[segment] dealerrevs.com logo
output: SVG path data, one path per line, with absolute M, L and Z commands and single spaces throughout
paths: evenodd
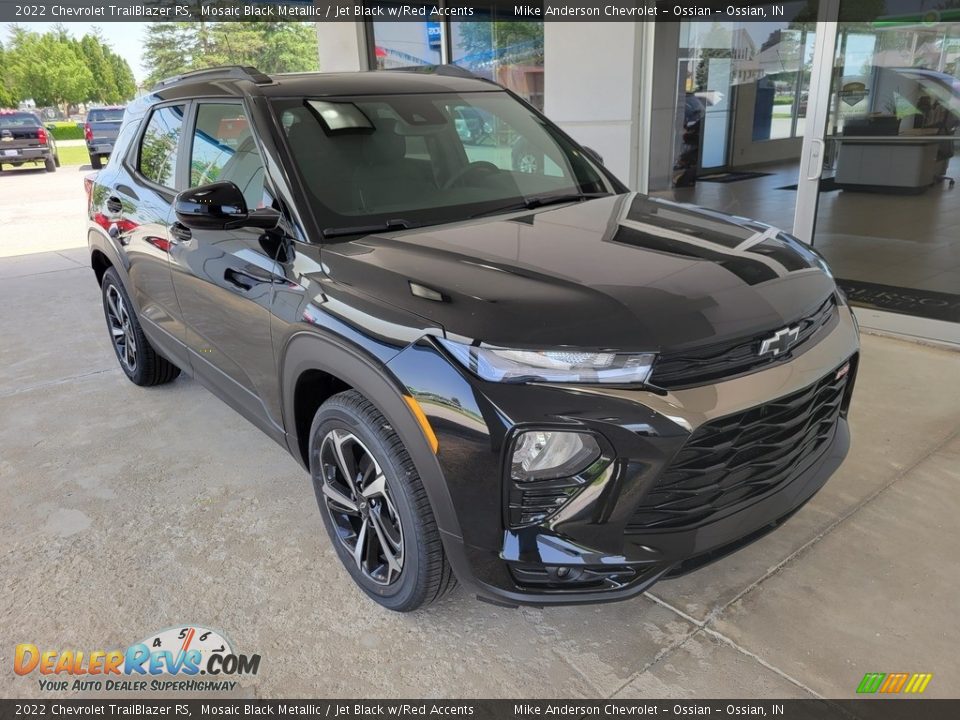
M 235 653 L 227 639 L 220 632 L 193 625 L 183 625 L 154 633 L 122 650 L 45 649 L 30 643 L 17 644 L 14 655 L 14 672 L 19 676 L 38 675 L 39 689 L 47 691 L 204 691 L 233 690 L 238 683 L 229 677 L 257 675 L 261 658 L 259 654 L 248 655 Z

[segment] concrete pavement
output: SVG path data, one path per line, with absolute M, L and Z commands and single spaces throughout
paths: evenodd
M 81 172 L 24 177 L 28 193 L 64 181 L 52 221 L 42 203 L 17 202 L 13 173 L 0 175 L 0 308 L 0 659 L 2 696 L 43 696 L 35 680 L 10 673 L 14 644 L 27 641 L 49 648 L 106 649 L 125 646 L 159 629 L 190 622 L 222 630 L 241 652 L 262 654 L 259 675 L 244 682 L 241 693 L 249 696 L 490 697 L 851 697 L 865 672 L 933 672 L 927 696 L 960 696 L 956 587 L 960 586 L 960 353 L 884 338 L 865 336 L 858 388 L 852 411 L 853 447 L 848 460 L 820 494 L 782 528 L 744 550 L 682 579 L 660 583 L 646 596 L 623 603 L 590 607 L 510 610 L 479 603 L 461 590 L 427 611 L 401 616 L 380 609 L 354 588 L 324 533 L 308 477 L 284 451 L 188 378 L 154 390 L 137 388 L 124 378 L 109 347 L 98 291 L 83 248 Z M 50 221 L 53 231 L 37 234 Z

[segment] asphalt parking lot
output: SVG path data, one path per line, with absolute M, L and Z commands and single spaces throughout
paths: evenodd
M 284 451 L 188 378 L 153 390 L 134 387 L 119 371 L 105 332 L 99 292 L 86 258 L 82 170 L 66 167 L 57 172 L 0 173 L 0 465 L 0 664 L 7 676 L 0 689 L 7 696 L 42 696 L 35 677 L 14 677 L 11 671 L 14 644 L 27 641 L 48 648 L 123 648 L 157 630 L 190 622 L 222 630 L 241 652 L 262 654 L 259 675 L 243 683 L 242 694 L 263 697 L 851 697 L 865 672 L 933 672 L 926 697 L 960 696 L 958 600 L 960 564 L 960 353 L 886 338 L 864 336 L 859 384 L 852 411 L 853 449 L 845 464 L 816 498 L 779 530 L 737 554 L 681 579 L 658 584 L 650 594 L 632 601 L 594 607 L 509 610 L 478 602 L 461 589 L 428 611 L 394 615 L 368 601 L 343 572 L 325 535 L 308 478 Z

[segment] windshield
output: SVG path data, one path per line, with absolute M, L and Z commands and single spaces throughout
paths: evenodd
M 279 100 L 272 103 L 286 134 L 293 160 L 323 229 L 368 228 L 382 224 L 421 225 L 448 222 L 478 215 L 522 209 L 526 200 L 543 198 L 614 192 L 616 188 L 589 158 L 529 109 L 504 92 L 483 92 Z
M 103 122 L 119 122 L 123 120 L 124 108 L 111 108 L 109 109 L 102 109 L 90 110 L 88 118 L 88 122 L 94 123 Z
M 9 129 L 27 127 L 36 127 L 40 126 L 40 122 L 36 115 L 26 112 L 0 112 L 0 129 Z

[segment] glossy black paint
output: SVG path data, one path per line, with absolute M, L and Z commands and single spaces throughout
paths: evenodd
M 91 197 L 89 235 L 94 270 L 117 267 L 153 346 L 249 419 L 305 465 L 306 430 L 320 401 L 346 387 L 357 387 L 377 405 L 409 449 L 433 507 L 449 558 L 460 580 L 488 599 L 540 603 L 603 601 L 631 596 L 697 558 L 714 557 L 790 514 L 814 493 L 841 461 L 850 439 L 843 419 L 828 450 L 799 481 L 716 524 L 667 533 L 629 535 L 624 532 L 633 510 L 691 433 L 680 400 L 676 414 L 654 409 L 650 392 L 596 393 L 592 388 L 490 383 L 476 378 L 447 356 L 435 336 L 525 348 L 574 347 L 663 352 L 776 330 L 804 316 L 837 290 L 814 252 L 763 224 L 624 192 L 605 198 L 445 225 L 324 242 L 298 184 L 283 133 L 267 103 L 274 97 L 440 92 L 499 92 L 501 88 L 480 80 L 394 72 L 278 77 L 268 84 L 208 75 L 168 85 L 130 105 L 110 164 L 97 176 Z M 160 187 L 138 173 L 136 152 L 145 117 L 156 107 L 174 104 L 184 115 L 184 137 L 189 137 L 199 103 L 227 100 L 241 104 L 255 131 L 273 207 L 251 212 L 226 182 L 189 190 L 189 143 L 182 143 L 175 187 Z M 567 427 L 596 434 L 613 460 L 602 488 L 583 509 L 524 530 L 506 530 L 502 479 L 512 436 L 528 427 Z M 630 567 L 635 576 L 624 587 L 557 592 L 518 585 L 516 572 L 545 565 Z M 432 452 L 404 396 L 417 399 L 440 443 L 437 455 Z M 826 373 L 857 351 L 853 339 L 819 371 Z M 415 285 L 437 292 L 415 294 Z M 623 184 L 601 170 L 622 191 Z

